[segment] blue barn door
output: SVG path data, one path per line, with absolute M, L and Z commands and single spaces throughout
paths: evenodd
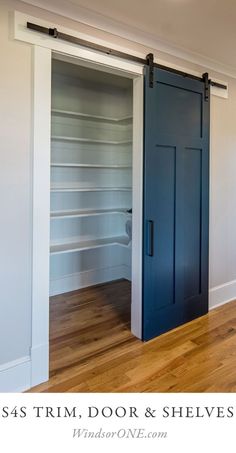
M 154 68 L 154 80 L 153 87 L 149 87 L 148 66 L 145 81 L 145 135 L 144 158 L 144 249 L 143 272 L 143 340 L 148 340 L 208 312 L 208 277 L 209 171 L 209 102 L 205 97 L 204 83 L 163 70 Z

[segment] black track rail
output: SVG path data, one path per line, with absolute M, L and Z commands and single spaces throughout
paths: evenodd
M 61 32 L 55 28 L 49 28 L 38 25 L 33 23 L 27 22 L 27 28 L 35 31 L 41 33 L 51 36 L 53 38 L 58 39 L 87 48 L 96 51 L 120 58 L 126 60 L 138 63 L 143 65 L 150 64 L 150 59 L 152 56 L 151 66 L 177 74 L 182 76 L 186 78 L 190 78 L 205 83 L 205 74 L 201 77 L 196 76 L 192 74 L 185 72 L 153 62 L 153 54 L 148 54 L 147 58 L 142 58 L 123 52 L 90 42 L 91 41 L 84 40 L 71 35 L 66 34 Z M 207 82 L 212 86 L 223 89 L 227 89 L 226 85 L 210 80 Z

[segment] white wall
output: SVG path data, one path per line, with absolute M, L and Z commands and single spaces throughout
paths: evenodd
M 236 113 L 236 80 L 230 80 L 229 100 L 225 100 L 217 97 L 212 97 L 211 102 L 211 193 L 210 216 L 211 221 L 210 228 L 210 288 L 215 287 L 236 279 L 236 129 L 235 125 Z M 234 295 L 236 298 L 236 291 Z
M 109 39 L 110 43 L 126 45 L 130 52 L 137 50 L 145 55 L 152 50 L 124 40 L 95 29 L 13 0 L 0 0 L 0 54 L 1 58 L 0 85 L 0 160 L 1 208 L 0 239 L 1 243 L 0 266 L 1 291 L 0 341 L 0 376 L 5 363 L 17 360 L 29 355 L 31 340 L 31 257 L 32 216 L 31 195 L 32 182 L 31 161 L 31 50 L 30 45 L 12 41 L 9 35 L 9 12 L 15 9 L 50 20 L 58 24 L 102 38 Z M 210 261 L 210 282 L 211 288 L 226 284 L 236 279 L 236 180 L 235 176 L 236 162 L 236 129 L 235 125 L 236 109 L 236 80 L 215 74 L 218 78 L 229 82 L 229 100 L 212 97 L 211 108 L 211 194 Z M 236 297 L 235 284 L 212 291 L 212 303 L 219 303 L 228 298 Z M 159 52 L 153 52 L 161 58 L 198 71 L 198 66 L 187 63 Z M 202 67 L 202 72 L 208 69 Z
M 0 305 L 1 309 L 0 320 L 0 365 L 20 358 L 29 355 L 31 328 L 31 212 L 31 165 L 30 144 L 31 88 L 31 47 L 9 40 L 9 2 L 1 1 L 0 6 L 0 56 L 1 60 L 0 81 L 0 190 L 1 203 L 0 240 Z

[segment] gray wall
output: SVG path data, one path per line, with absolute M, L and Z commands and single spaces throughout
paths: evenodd
M 56 23 L 101 37 L 108 37 L 105 33 L 77 23 L 13 0 L 0 0 L 0 53 L 1 57 L 0 86 L 0 147 L 1 220 L 0 227 L 1 235 L 0 276 L 1 280 L 0 299 L 1 314 L 0 319 L 0 365 L 12 361 L 29 354 L 31 339 L 31 260 L 32 210 L 31 198 L 32 176 L 31 168 L 32 161 L 30 141 L 31 137 L 31 47 L 27 44 L 12 41 L 9 37 L 9 12 L 15 9 L 50 20 L 54 19 Z M 211 194 L 210 261 L 210 283 L 211 287 L 223 284 L 236 278 L 236 179 L 235 175 L 236 163 L 236 128 L 234 123 L 236 116 L 236 80 L 221 76 L 217 77 L 230 82 L 229 100 L 212 97 L 211 106 Z M 195 65 L 188 65 L 184 62 L 158 52 L 161 57 L 194 69 L 200 69 Z M 144 54 L 151 50 L 128 42 L 129 51 L 140 50 Z M 124 40 L 118 39 L 113 35 L 108 39 L 113 42 L 124 44 Z

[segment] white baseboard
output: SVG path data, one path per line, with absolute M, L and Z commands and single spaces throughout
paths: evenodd
M 49 346 L 48 344 L 44 344 L 31 348 L 31 387 L 33 387 L 41 383 L 46 382 L 49 378 Z
M 210 289 L 209 294 L 209 308 L 210 310 L 217 307 L 227 303 L 235 299 L 236 299 L 236 280 L 232 280 L 234 281 L 227 282 L 226 284 L 220 285 Z
M 31 359 L 28 355 L 27 357 L 23 357 L 17 360 L 4 364 L 0 366 L 0 392 L 6 393 L 11 392 L 23 392 L 31 387 Z
M 122 278 L 131 279 L 131 272 L 129 266 L 123 265 L 113 266 L 105 268 L 94 269 L 87 271 L 82 272 L 68 275 L 62 278 L 58 279 L 51 280 L 50 285 L 50 296 L 52 296 L 75 290 L 89 286 L 104 283 L 109 281 L 121 279 Z
M 45 363 L 45 356 L 48 356 L 49 352 L 48 345 L 40 345 L 31 349 L 31 356 L 26 356 L 11 362 L 0 365 L 0 393 L 12 393 L 23 392 L 49 379 L 49 362 L 48 360 L 47 365 L 43 366 Z

